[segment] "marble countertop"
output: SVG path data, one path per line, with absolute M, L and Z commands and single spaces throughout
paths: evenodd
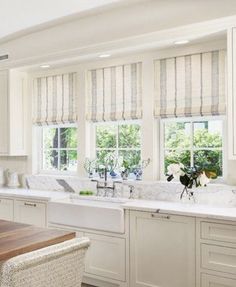
M 172 202 L 168 201 L 148 200 L 135 199 L 131 200 L 127 199 L 127 202 L 120 205 L 127 210 L 131 210 L 151 212 L 157 212 L 164 214 L 171 214 L 188 216 L 206 218 L 215 219 L 236 221 L 236 207 L 219 207 L 212 205 L 204 205 L 192 203 Z M 55 200 L 59 199 L 68 198 L 71 194 L 61 191 L 56 191 L 34 190 L 19 188 L 9 188 L 0 188 L 0 196 L 27 199 L 47 201 Z
M 158 212 L 161 214 L 170 214 L 197 217 L 214 219 L 227 220 L 236 221 L 236 207 L 217 207 L 210 205 L 203 205 L 191 203 L 171 202 L 160 201 L 138 200 L 133 200 L 126 203 L 122 205 L 124 209 L 131 210 L 151 212 Z
M 12 197 L 36 200 L 49 201 L 53 199 L 56 199 L 65 198 L 69 196 L 69 194 L 65 192 L 53 191 L 38 190 L 34 190 L 19 188 L 10 188 L 4 187 L 6 188 L 0 188 L 0 196 L 11 197 Z

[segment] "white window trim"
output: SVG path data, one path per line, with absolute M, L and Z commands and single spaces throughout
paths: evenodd
M 222 155 L 223 161 L 222 159 L 223 169 L 223 176 L 218 178 L 213 182 L 216 183 L 225 183 L 227 179 L 227 129 L 226 120 L 227 120 L 225 116 L 207 116 L 203 117 L 193 117 L 173 118 L 161 119 L 160 122 L 160 179 L 162 180 L 166 180 L 166 178 L 164 166 L 164 157 L 165 153 L 164 142 L 164 124 L 167 122 L 175 121 L 176 122 L 181 122 L 188 121 L 192 122 L 196 121 L 213 120 L 222 120 L 222 127 L 223 131 L 222 136 L 223 137 L 222 142 Z M 199 148 L 202 150 L 205 148 Z M 186 150 L 190 150 L 192 149 L 188 149 Z
M 39 145 L 38 154 L 38 161 L 37 159 L 38 167 L 38 174 L 43 175 L 53 175 L 58 176 L 56 175 L 71 176 L 75 176 L 77 175 L 78 165 L 76 171 L 69 171 L 51 170 L 47 170 L 43 169 L 43 128 L 58 128 L 69 127 L 73 127 L 78 129 L 78 125 L 76 124 L 61 124 L 59 125 L 50 125 L 46 126 L 38 127 L 38 140 Z M 78 147 L 76 148 L 62 148 L 59 150 L 77 150 L 77 156 L 78 154 Z M 58 156 L 58 160 L 59 162 L 59 158 Z M 77 157 L 77 161 L 78 163 L 78 159 Z M 56 150 L 58 149 L 53 149 Z

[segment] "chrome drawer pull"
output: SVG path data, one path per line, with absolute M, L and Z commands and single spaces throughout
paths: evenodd
M 27 206 L 36 207 L 38 205 L 31 203 L 29 203 L 25 202 L 24 205 Z
M 157 214 L 152 213 L 151 216 L 153 218 L 167 219 L 168 219 L 172 218 L 168 215 L 165 215 Z

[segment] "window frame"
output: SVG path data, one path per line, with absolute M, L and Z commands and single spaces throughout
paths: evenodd
M 115 151 L 116 156 L 120 155 L 119 154 L 119 151 L 140 151 L 140 157 L 142 161 L 142 136 L 140 136 L 140 147 L 138 148 L 119 148 L 119 128 L 118 130 L 119 125 L 129 125 L 136 124 L 140 126 L 140 132 L 142 132 L 142 129 L 141 120 L 125 120 L 123 121 L 115 121 L 101 122 L 97 122 L 92 124 L 92 152 L 93 158 L 97 158 L 97 151 L 107 150 L 110 151 Z M 116 127 L 116 147 L 114 148 L 97 148 L 96 143 L 96 127 L 99 126 L 103 126 L 105 125 L 107 126 L 112 125 Z
M 39 131 L 38 135 L 39 141 L 39 147 L 38 166 L 38 170 L 39 174 L 46 175 L 46 174 L 51 175 L 77 175 L 78 167 L 78 141 L 77 143 L 77 147 L 75 148 L 50 148 L 53 150 L 58 150 L 58 165 L 59 167 L 60 157 L 60 151 L 65 150 L 73 150 L 77 152 L 77 164 L 76 171 L 64 171 L 57 169 L 59 170 L 48 170 L 43 168 L 44 164 L 44 149 L 43 145 L 44 141 L 43 130 L 45 128 L 76 128 L 77 130 L 77 140 L 78 138 L 78 125 L 75 123 L 70 123 L 68 124 L 60 124 L 43 126 L 39 127 Z M 59 135 L 58 133 L 58 137 L 60 138 Z
M 224 183 L 226 182 L 227 174 L 227 151 L 226 147 L 227 143 L 227 135 L 226 120 L 226 116 L 205 116 L 203 117 L 190 117 L 172 118 L 160 119 L 160 179 L 162 180 L 166 180 L 165 169 L 165 161 L 164 163 L 165 155 L 165 129 L 164 127 L 166 122 L 191 122 L 191 123 L 199 121 L 221 120 L 222 122 L 222 149 L 215 148 L 217 150 L 222 150 L 222 171 L 223 175 L 222 176 L 213 181 L 219 183 Z M 192 130 L 191 134 L 191 145 L 189 149 L 185 149 L 190 151 L 190 155 L 191 157 L 190 159 L 192 164 L 192 155 L 194 151 L 198 150 L 198 148 L 193 149 L 193 130 Z M 214 150 L 214 148 L 203 148 L 199 148 L 199 150 Z M 193 124 L 191 124 L 191 130 L 192 128 L 193 129 Z

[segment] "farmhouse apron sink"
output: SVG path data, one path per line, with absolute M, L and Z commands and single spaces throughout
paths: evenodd
M 91 198 L 79 196 L 72 195 L 68 198 L 56 200 L 49 202 L 49 222 L 52 224 L 60 224 L 72 226 L 80 228 L 92 229 L 111 232 L 120 233 L 124 233 L 124 211 L 121 204 L 125 202 L 123 199 L 109 198 L 101 198 L 95 197 Z

